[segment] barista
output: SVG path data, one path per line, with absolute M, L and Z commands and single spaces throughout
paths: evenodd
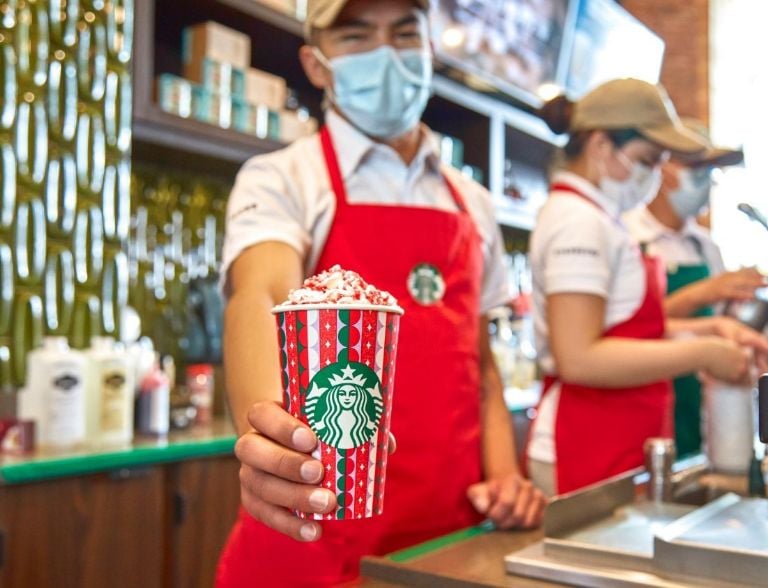
M 621 214 L 643 202 L 658 190 L 661 166 L 671 152 L 695 154 L 704 148 L 703 144 L 684 128 L 664 90 L 641 80 L 623 79 L 604 83 L 572 105 L 562 98 L 549 103 L 541 113 L 554 132 L 568 132 L 564 168 L 553 177 L 550 196 L 542 209 L 531 238 L 530 253 L 533 276 L 534 317 L 539 357 L 545 377 L 545 388 L 528 446 L 529 472 L 536 485 L 550 493 L 570 492 L 643 464 L 643 444 L 648 437 L 673 435 L 671 378 L 701 369 L 722 380 L 739 383 L 748 377 L 751 360 L 750 345 L 765 354 L 768 345 L 758 334 L 730 319 L 694 319 L 667 321 L 663 311 L 664 285 L 657 260 L 643 253 L 619 218 Z M 681 330 L 697 335 L 686 339 L 665 339 Z
M 666 269 L 668 294 L 663 304 L 669 317 L 714 317 L 716 304 L 720 302 L 749 300 L 754 298 L 756 289 L 765 285 L 765 278 L 755 268 L 745 268 L 735 271 L 725 271 L 720 251 L 707 230 L 696 222 L 696 218 L 708 205 L 714 171 L 725 166 L 737 165 L 743 161 L 743 151 L 714 147 L 702 123 L 691 120 L 684 123 L 707 147 L 702 153 L 686 156 L 679 154 L 662 165 L 662 185 L 652 201 L 627 212 L 623 219 L 632 235 L 649 255 L 659 257 Z M 674 379 L 675 399 L 675 436 L 678 456 L 701 451 L 701 384 L 696 374 L 688 374 Z

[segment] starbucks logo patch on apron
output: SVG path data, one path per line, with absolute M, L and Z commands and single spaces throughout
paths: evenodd
M 407 289 L 415 301 L 422 305 L 426 306 L 434 304 L 442 300 L 445 293 L 445 282 L 440 271 L 436 266 L 426 263 L 422 263 L 415 266 L 411 271 L 407 280 Z

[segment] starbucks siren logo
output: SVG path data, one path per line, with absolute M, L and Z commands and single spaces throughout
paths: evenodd
M 383 401 L 380 390 L 380 382 L 376 374 L 366 365 L 354 362 L 346 363 L 339 362 L 329 365 L 318 372 L 311 380 L 305 406 L 309 425 L 323 442 L 338 449 L 352 449 L 369 441 L 377 432 L 383 410 Z
M 441 273 L 437 267 L 426 263 L 422 263 L 415 266 L 411 271 L 407 280 L 407 287 L 410 294 L 419 304 L 426 305 L 431 305 L 441 300 L 445 293 L 445 282 Z

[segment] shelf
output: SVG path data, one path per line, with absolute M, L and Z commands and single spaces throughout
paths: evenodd
M 179 74 L 182 68 L 179 48 L 183 27 L 209 18 L 250 35 L 252 42 L 252 63 L 255 67 L 284 75 L 302 103 L 309 107 L 314 116 L 321 117 L 319 94 L 306 79 L 295 55 L 303 40 L 303 22 L 293 16 L 258 0 L 206 0 L 182 8 L 153 0 L 137 0 L 135 22 L 133 153 L 137 160 L 180 168 L 192 169 L 232 179 L 246 159 L 282 148 L 284 144 L 257 138 L 190 119 L 184 119 L 161 110 L 154 99 L 155 75 L 166 72 Z M 434 96 L 424 115 L 424 120 L 439 132 L 458 137 L 467 145 L 466 162 L 481 169 L 497 204 L 497 220 L 503 226 L 530 231 L 535 221 L 535 207 L 503 202 L 505 159 L 513 159 L 519 163 L 521 180 L 531 177 L 525 188 L 538 195 L 543 184 L 546 192 L 546 165 L 555 147 L 563 144 L 563 139 L 551 133 L 544 122 L 528 110 L 488 93 L 489 89 L 469 86 L 442 74 L 437 60 L 434 81 Z
M 146 151 L 149 146 L 157 146 L 182 151 L 208 159 L 212 158 L 239 166 L 250 157 L 281 148 L 283 144 L 275 141 L 263 140 L 229 129 L 225 129 L 196 120 L 183 118 L 163 111 L 152 104 L 134 113 L 133 127 L 134 151 L 140 153 Z
M 565 140 L 550 131 L 542 119 L 510 105 L 484 95 L 444 76 L 436 74 L 433 83 L 435 94 L 445 98 L 489 117 L 498 117 L 506 124 L 528 135 L 552 145 L 562 145 Z
M 0 485 L 28 483 L 69 476 L 74 476 L 129 468 L 144 467 L 156 464 L 180 461 L 204 457 L 232 454 L 236 438 L 233 428 L 226 419 L 221 419 L 206 427 L 200 426 L 185 431 L 173 432 L 165 439 L 159 439 L 138 437 L 131 445 L 85 448 L 74 450 L 39 450 L 29 456 L 0 456 Z
M 509 228 L 518 229 L 529 231 L 533 229 L 535 222 L 535 217 L 529 212 L 511 209 L 500 208 L 497 204 L 495 211 L 495 216 L 496 220 L 499 224 Z
M 220 4 L 236 9 L 244 14 L 266 22 L 298 37 L 303 37 L 303 22 L 286 13 L 271 7 L 257 0 L 215 0 Z

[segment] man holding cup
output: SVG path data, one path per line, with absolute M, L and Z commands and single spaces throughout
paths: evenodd
M 229 399 L 241 437 L 237 444 L 243 509 L 219 564 L 218 585 L 335 585 L 357 577 L 362 555 L 387 553 L 489 518 L 501 528 L 530 527 L 540 524 L 545 498 L 519 473 L 510 419 L 503 400 L 502 385 L 489 347 L 486 311 L 508 301 L 502 244 L 489 194 L 482 187 L 440 164 L 433 136 L 419 121 L 430 94 L 432 68 L 427 19 L 428 0 L 310 0 L 301 62 L 311 83 L 325 92 L 328 107 L 322 132 L 277 152 L 250 160 L 241 170 L 229 201 L 223 271 L 229 300 L 225 316 L 225 359 Z M 283 396 L 275 321 L 270 311 L 309 275 L 336 265 L 355 271 L 371 283 L 392 293 L 406 312 L 400 325 L 396 383 L 391 422 L 399 450 L 389 458 L 383 514 L 368 519 L 318 522 L 293 515 L 291 511 L 328 515 L 339 510 L 335 494 L 319 485 L 325 479 L 322 463 L 309 455 L 318 447 L 317 434 L 277 403 Z M 434 287 L 424 289 L 423 280 L 430 279 Z

